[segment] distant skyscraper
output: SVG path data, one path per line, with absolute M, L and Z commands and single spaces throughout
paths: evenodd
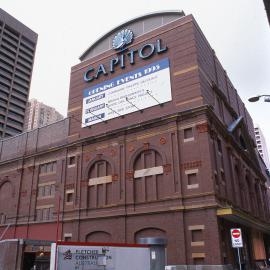
M 270 166 L 268 151 L 267 146 L 264 135 L 263 135 L 262 131 L 258 125 L 255 125 L 255 136 L 256 140 L 257 148 L 267 167 L 269 170 Z
M 24 131 L 30 130 L 43 126 L 53 123 L 62 119 L 63 119 L 63 116 L 58 112 L 57 112 L 55 108 L 46 105 L 41 102 L 40 102 L 35 99 L 31 99 L 28 103 L 27 106 L 25 120 L 24 127 Z
M 0 138 L 12 136 L 17 134 L 23 131 L 23 126 L 31 79 L 35 52 L 38 35 L 30 29 L 13 17 L 0 8 Z

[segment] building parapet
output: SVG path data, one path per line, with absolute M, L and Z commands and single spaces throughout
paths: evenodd
M 27 155 L 53 147 L 58 146 L 67 142 L 69 127 L 69 117 L 49 125 L 26 132 L 20 134 L 6 139 L 0 140 L 0 162 L 6 161 L 15 158 L 19 158 L 25 155 Z

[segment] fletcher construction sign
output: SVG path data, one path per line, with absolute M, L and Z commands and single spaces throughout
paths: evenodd
M 130 270 L 150 270 L 150 247 L 146 245 L 108 244 L 96 243 L 90 244 L 92 243 L 69 243 L 61 242 L 56 245 L 53 243 L 51 255 L 51 265 L 50 270 L 103 270 L 104 268 L 107 270 L 124 270 L 128 268 Z

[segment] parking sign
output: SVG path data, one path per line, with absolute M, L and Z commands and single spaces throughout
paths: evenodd
M 230 230 L 231 234 L 232 246 L 234 248 L 239 248 L 243 247 L 242 235 L 241 230 L 240 228 L 234 228 Z

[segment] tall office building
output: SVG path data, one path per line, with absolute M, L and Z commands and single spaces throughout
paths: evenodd
M 32 72 L 35 52 L 38 35 L 16 19 L 0 8 L 0 138 L 13 136 L 23 131 L 23 127 L 30 86 Z
M 30 130 L 50 124 L 63 119 L 63 116 L 58 112 L 57 112 L 55 108 L 46 105 L 39 101 L 35 99 L 31 99 L 28 103 L 27 105 L 25 118 L 24 129 L 26 131 Z
M 258 125 L 255 125 L 254 131 L 255 129 L 255 135 L 258 152 L 260 153 L 260 155 L 264 161 L 268 169 L 270 168 L 270 165 L 268 151 L 266 142 L 265 138 L 261 129 Z

